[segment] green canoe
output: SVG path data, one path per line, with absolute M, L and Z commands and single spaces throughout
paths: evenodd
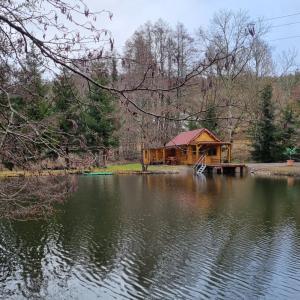
M 83 175 L 91 176 L 102 175 L 113 175 L 113 173 L 111 172 L 92 172 L 88 173 L 83 173 Z

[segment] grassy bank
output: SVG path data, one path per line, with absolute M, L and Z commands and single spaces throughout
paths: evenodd
M 128 163 L 124 164 L 120 164 L 108 165 L 107 168 L 75 169 L 77 170 L 51 170 L 29 171 L 10 171 L 6 170 L 0 171 L 0 178 L 11 177 L 18 177 L 41 176 L 58 176 L 70 174 L 82 174 L 85 172 L 111 172 L 114 174 L 173 174 L 181 172 L 188 168 L 185 166 L 177 166 L 163 165 L 149 166 L 147 172 L 142 172 L 141 165 L 138 163 Z M 250 172 L 256 175 L 271 176 L 287 176 L 300 177 L 300 163 L 296 163 L 294 166 L 290 167 L 283 163 L 249 163 L 247 165 Z
M 92 171 L 99 172 L 99 171 L 116 173 L 117 174 L 141 173 L 142 171 L 141 164 L 137 163 L 128 163 L 130 164 L 110 165 L 109 165 L 105 168 L 96 168 L 92 169 Z M 153 165 L 149 166 L 148 167 L 147 172 L 150 173 L 178 173 L 184 167 L 180 166 L 160 165 Z
M 33 171 L 35 170 L 27 171 L 21 171 L 23 170 L 14 171 L 4 170 L 0 171 L 0 178 L 11 177 L 18 177 L 41 176 L 58 176 L 70 174 L 81 174 L 85 172 L 111 172 L 115 174 L 142 174 L 141 164 L 137 163 L 127 163 L 129 164 L 109 165 L 105 168 L 80 169 L 72 170 L 45 170 Z M 146 173 L 151 174 L 169 174 L 178 173 L 184 168 L 181 166 L 158 165 L 156 166 L 149 166 Z
M 80 170 L 38 170 L 40 171 L 33 170 L 27 171 L 19 170 L 15 171 L 3 170 L 1 171 L 0 172 L 0 178 L 13 177 L 22 177 L 41 176 L 60 176 L 70 174 L 80 174 L 84 171 Z

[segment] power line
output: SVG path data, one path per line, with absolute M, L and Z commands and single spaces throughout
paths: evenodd
M 290 17 L 298 15 L 300 15 L 300 12 L 296 13 L 287 15 L 279 16 L 266 19 L 264 20 L 266 21 L 278 19 Z
M 286 15 L 274 17 L 266 19 L 265 20 L 267 21 L 279 19 L 286 18 L 294 16 L 296 16 L 300 15 L 300 12 L 297 12 L 297 13 Z M 275 39 L 269 40 L 269 42 L 278 41 L 282 40 L 293 39 L 300 38 L 300 35 L 295 35 L 293 36 L 283 37 Z M 300 21 L 296 21 L 298 22 L 293 22 L 276 25 L 273 25 L 269 27 L 271 28 L 276 28 L 293 25 L 296 24 L 300 24 Z
M 271 40 L 268 41 L 270 42 L 282 40 L 291 39 L 296 38 L 300 38 L 300 35 L 296 35 L 294 36 L 284 37 Z
M 300 24 L 300 21 L 296 22 L 294 22 L 282 24 L 270 26 L 270 28 L 274 28 L 286 26 L 297 24 Z

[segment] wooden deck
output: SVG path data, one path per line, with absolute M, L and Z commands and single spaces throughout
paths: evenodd
M 214 164 L 207 164 L 206 168 L 207 172 L 211 173 L 215 172 L 219 174 L 223 174 L 238 173 L 242 174 L 246 171 L 247 167 L 245 164 L 227 163 L 218 163 Z

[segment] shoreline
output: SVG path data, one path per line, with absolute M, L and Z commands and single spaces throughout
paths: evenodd
M 77 175 L 84 175 L 89 172 L 85 171 L 73 170 L 55 170 L 55 172 L 51 171 L 3 171 L 5 172 L 0 171 L 0 179 L 3 178 L 14 178 L 21 177 L 50 176 L 56 176 Z M 178 174 L 181 172 L 179 171 L 165 171 L 161 170 L 163 171 L 115 171 L 110 174 L 111 175 L 155 175 L 164 174 L 168 175 L 173 174 Z M 105 175 L 104 173 L 103 176 Z M 103 175 L 98 175 L 101 176 Z
M 140 164 L 132 163 L 133 164 L 110 165 L 106 168 L 77 169 L 65 170 L 67 169 L 57 170 L 20 170 L 14 171 L 4 170 L 0 171 L 0 178 L 26 177 L 41 176 L 54 176 L 77 175 L 82 175 L 89 172 L 110 172 L 114 175 L 141 175 L 178 174 L 190 169 L 192 167 L 177 165 L 173 166 L 167 165 L 161 165 L 149 166 L 147 171 L 141 171 L 141 167 Z M 293 166 L 288 166 L 284 163 L 245 163 L 248 170 L 248 174 L 251 174 L 255 176 L 279 176 L 300 178 L 300 163 L 297 163 Z
M 300 163 L 295 163 L 295 165 L 293 166 L 287 166 L 286 163 L 247 163 L 246 165 L 248 169 L 248 173 L 252 174 L 255 176 L 268 176 L 289 177 L 300 178 Z
M 73 169 L 67 170 L 68 169 L 54 170 L 17 170 L 13 171 L 5 170 L 0 171 L 0 178 L 28 177 L 41 176 L 54 176 L 77 175 L 84 175 L 84 173 L 95 172 L 109 172 L 113 175 L 139 175 L 172 174 L 179 174 L 183 170 L 182 166 L 161 166 L 149 166 L 147 171 L 142 171 L 140 165 L 135 163 L 130 164 L 116 165 L 111 165 L 106 168 L 77 169 Z

